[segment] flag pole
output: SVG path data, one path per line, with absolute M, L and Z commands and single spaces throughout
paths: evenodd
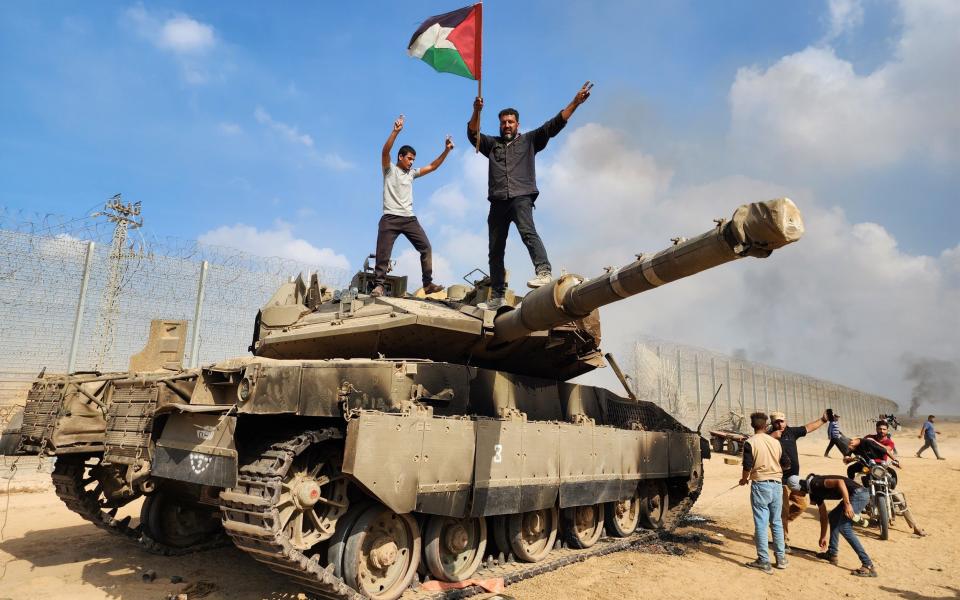
M 477 96 L 482 98 L 482 30 L 483 32 L 482 21 L 483 5 L 481 0 L 478 4 L 479 9 L 477 15 L 477 26 L 478 30 L 476 38 L 476 46 L 475 50 L 477 58 L 478 70 L 478 75 L 477 79 L 478 87 Z M 475 147 L 475 153 L 479 154 L 479 145 L 481 132 L 480 121 L 480 116 L 482 109 L 478 112 L 477 133 Z

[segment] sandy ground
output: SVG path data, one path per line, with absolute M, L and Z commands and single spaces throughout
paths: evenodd
M 859 579 L 847 573 L 859 563 L 851 549 L 841 540 L 839 569 L 813 557 L 820 528 L 813 508 L 792 524 L 790 538 L 795 550 L 787 570 L 768 575 L 744 568 L 743 564 L 755 557 L 747 487 L 727 491 L 739 478 L 739 466 L 725 464 L 722 456 L 716 456 L 707 463 L 705 489 L 693 512 L 705 520 L 678 530 L 679 535 L 703 541 L 685 543 L 683 556 L 636 551 L 594 559 L 512 586 L 507 592 L 518 599 L 709 598 L 760 598 L 863 597 L 920 600 L 960 598 L 960 576 L 956 569 L 960 553 L 960 439 L 960 423 L 941 423 L 940 448 L 948 460 L 937 462 L 929 451 L 922 460 L 912 457 L 919 445 L 916 427 L 894 433 L 904 457 L 900 481 L 914 514 L 930 535 L 924 539 L 911 535 L 902 518 L 897 519 L 889 541 L 878 540 L 875 529 L 856 529 L 881 574 L 877 579 Z M 22 466 L 8 495 L 0 486 L 0 599 L 94 599 L 161 600 L 198 582 L 211 582 L 215 588 L 207 599 L 296 599 L 296 588 L 240 552 L 228 547 L 186 557 L 168 558 L 149 555 L 130 544 L 107 535 L 66 510 L 46 484 L 46 475 L 35 471 Z M 800 443 L 802 473 L 844 473 L 839 458 L 823 459 L 824 439 L 820 436 Z M 156 582 L 144 583 L 140 575 L 146 568 L 157 571 Z M 184 583 L 170 584 L 172 574 L 184 577 Z

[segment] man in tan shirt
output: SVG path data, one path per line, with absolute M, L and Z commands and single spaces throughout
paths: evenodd
M 744 443 L 743 468 L 740 485 L 751 482 L 751 502 L 755 528 L 755 541 L 758 558 L 745 566 L 758 569 L 768 574 L 773 573 L 767 548 L 767 529 L 772 527 L 777 569 L 787 569 L 787 563 L 781 515 L 782 509 L 782 485 L 781 481 L 784 470 L 790 467 L 789 457 L 783 452 L 780 442 L 766 433 L 768 418 L 765 413 L 757 412 L 750 415 L 754 434 Z

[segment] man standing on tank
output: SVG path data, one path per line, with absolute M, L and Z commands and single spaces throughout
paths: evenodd
M 546 147 L 549 140 L 560 132 L 579 105 L 588 99 L 593 84 L 588 81 L 581 88 L 570 103 L 554 117 L 538 128 L 526 133 L 520 133 L 519 112 L 514 108 L 505 108 L 499 112 L 500 136 L 494 137 L 480 133 L 480 112 L 484 103 L 483 98 L 478 96 L 474 102 L 472 115 L 467 127 L 468 140 L 476 147 L 479 135 L 479 152 L 488 158 L 488 198 L 490 209 L 488 217 L 489 260 L 492 296 L 486 307 L 494 310 L 502 305 L 506 289 L 504 255 L 510 224 L 514 222 L 535 268 L 536 276 L 527 282 L 528 287 L 536 288 L 552 282 L 552 268 L 545 248 L 536 230 L 533 218 L 534 204 L 539 194 L 536 184 L 535 155 Z
M 394 243 L 397 237 L 402 234 L 408 239 L 420 255 L 424 293 L 429 294 L 441 291 L 443 287 L 432 282 L 432 250 L 429 240 L 413 212 L 412 180 L 438 169 L 454 146 L 451 138 L 447 137 L 444 150 L 433 162 L 422 168 L 413 168 L 417 153 L 412 146 L 404 145 L 399 149 L 396 164 L 391 162 L 391 151 L 397 136 L 404 126 L 404 118 L 402 114 L 396 121 L 382 149 L 383 193 L 383 215 L 379 222 L 376 249 L 375 286 L 371 293 L 372 296 L 382 296 L 385 292 L 384 286 Z

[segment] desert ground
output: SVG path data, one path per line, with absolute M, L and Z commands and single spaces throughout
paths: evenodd
M 790 543 L 795 548 L 787 570 L 766 574 L 742 566 L 755 557 L 748 487 L 730 490 L 739 477 L 740 466 L 727 464 L 719 454 L 707 461 L 705 486 L 690 523 L 677 530 L 671 543 L 678 544 L 683 554 L 665 552 L 658 546 L 596 558 L 509 587 L 506 593 L 518 599 L 709 598 L 760 598 L 863 597 L 920 600 L 960 598 L 960 576 L 956 568 L 960 554 L 960 422 L 939 423 L 941 452 L 948 460 L 937 461 L 929 449 L 922 459 L 913 458 L 919 446 L 917 423 L 893 434 L 903 458 L 899 486 L 906 494 L 912 511 L 930 536 L 914 537 L 901 517 L 897 519 L 888 541 L 879 540 L 875 529 L 856 528 L 880 575 L 875 579 L 860 579 L 848 573 L 859 564 L 854 552 L 841 540 L 839 568 L 814 558 L 820 528 L 813 507 L 791 524 Z M 13 479 L 0 481 L 0 599 L 30 600 L 93 599 L 161 600 L 199 584 L 211 590 L 206 599 L 296 599 L 297 588 L 235 549 L 227 547 L 185 557 L 160 557 L 147 554 L 133 545 L 107 535 L 68 511 L 49 488 L 47 475 L 36 470 L 36 462 L 23 461 Z M 844 473 L 837 451 L 827 460 L 822 455 L 826 442 L 820 431 L 810 439 L 800 440 L 801 473 Z M 158 576 L 152 583 L 141 580 L 144 570 L 154 570 Z M 174 575 L 184 578 L 182 584 L 169 582 Z M 864 423 L 863 434 L 872 429 Z

